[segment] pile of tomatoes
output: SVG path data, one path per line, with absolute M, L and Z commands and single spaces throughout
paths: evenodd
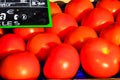
M 83 76 L 88 75 L 92 78 L 112 78 L 118 74 L 119 74 L 120 70 L 120 15 L 120 1 L 118 0 L 98 0 L 96 4 L 93 3 L 88 0 L 72 0 L 63 7 L 62 3 L 52 2 L 50 2 L 51 11 L 52 19 L 52 24 L 53 24 L 51 28 L 22 28 L 4 29 L 0 29 L 0 77 L 3 79 L 21 79 L 36 80 L 41 78 L 50 79 L 66 79 L 79 78 L 83 78 Z

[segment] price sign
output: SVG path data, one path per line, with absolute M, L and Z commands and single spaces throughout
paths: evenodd
M 0 28 L 18 28 L 22 27 L 20 28 L 27 27 L 51 27 L 52 25 L 50 10 L 50 7 L 49 0 L 0 0 Z

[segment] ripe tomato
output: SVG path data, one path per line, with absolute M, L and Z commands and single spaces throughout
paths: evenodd
M 44 32 L 44 28 L 14 28 L 13 31 L 14 33 L 20 36 L 25 40 L 27 40 L 34 36 L 35 35 L 41 32 Z
M 53 2 L 50 2 L 50 5 L 51 15 L 54 15 L 58 13 L 62 13 L 62 11 L 60 7 L 57 3 Z
M 72 0 L 66 5 L 65 10 L 64 12 L 71 15 L 72 16 L 78 21 L 76 22 L 80 22 L 83 17 L 92 9 L 94 8 L 93 4 L 88 0 Z
M 116 0 L 101 0 L 97 2 L 96 7 L 99 7 L 104 8 L 108 10 L 112 13 L 113 13 L 114 16 L 116 16 L 120 10 L 120 1 Z
M 93 38 L 95 39 L 91 39 L 84 44 L 80 52 L 81 64 L 84 70 L 90 75 L 94 77 L 100 78 L 104 78 L 111 77 L 117 73 L 119 72 L 119 63 L 120 51 L 119 47 L 101 38 Z
M 101 30 L 100 37 L 101 37 L 109 41 L 110 41 L 115 44 L 119 46 L 120 44 L 120 23 L 115 23 L 109 26 L 109 27 L 102 31 Z
M 52 21 L 53 25 L 52 28 L 46 28 L 46 32 L 55 33 L 56 34 L 63 40 L 68 33 L 71 29 L 71 27 L 78 27 L 78 25 L 75 19 L 71 16 L 67 14 L 63 13 L 59 13 L 57 14 L 52 17 Z
M 25 43 L 23 39 L 19 36 L 15 34 L 6 34 L 0 38 L 0 58 L 1 58 L 5 56 L 12 53 L 12 52 L 23 51 L 25 50 Z
M 43 69 L 44 74 L 46 78 L 62 79 L 67 79 L 65 78 L 69 79 L 68 78 L 70 79 L 74 77 L 77 72 L 78 69 L 80 65 L 80 60 L 79 55 L 76 49 L 70 45 L 64 44 L 62 44 L 57 46 L 53 49 L 52 49 L 51 53 L 46 62 Z
M 112 14 L 112 13 L 105 9 L 101 8 L 94 8 L 91 12 L 86 15 L 82 20 L 81 25 L 90 27 L 96 30 L 98 33 L 103 29 L 109 25 L 114 22 L 114 18 Z
M 77 49 L 79 50 L 81 48 L 84 41 L 91 38 L 97 38 L 97 33 L 94 31 L 95 30 L 89 27 L 84 26 L 80 26 L 74 30 L 66 37 L 64 42 L 72 45 Z
M 40 74 L 40 66 L 39 62 L 35 56 L 36 55 L 31 54 L 33 53 L 27 52 L 20 52 L 22 53 L 13 54 L 6 57 L 3 61 L 1 67 L 1 74 L 2 78 L 7 79 L 11 79 L 9 80 L 14 79 L 19 79 L 17 80 L 22 79 L 31 79 L 29 80 L 37 79 Z
M 27 45 L 27 49 L 33 53 L 37 56 L 39 60 L 44 61 L 42 60 L 46 60 L 47 56 L 48 57 L 50 50 L 56 46 L 57 45 L 61 43 L 60 39 L 56 34 L 50 33 L 40 33 L 36 35 L 32 38 L 32 39 L 28 41 Z

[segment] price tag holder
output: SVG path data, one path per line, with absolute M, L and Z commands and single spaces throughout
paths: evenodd
M 50 5 L 49 0 L 0 0 L 0 28 L 23 28 L 30 27 L 28 28 L 41 27 L 51 27 L 52 25 L 51 15 L 50 10 Z

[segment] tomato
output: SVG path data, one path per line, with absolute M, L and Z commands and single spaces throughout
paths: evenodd
M 79 55 L 76 49 L 70 45 L 64 44 L 63 44 L 56 46 L 54 49 L 53 48 L 49 57 L 45 63 L 43 70 L 44 74 L 46 78 L 59 79 L 67 79 L 65 78 L 69 79 L 73 78 L 77 72 L 78 69 L 80 65 L 80 60 Z
M 54 15 L 58 13 L 62 13 L 62 11 L 60 7 L 57 3 L 53 2 L 50 2 L 50 5 L 51 15 Z
M 86 26 L 80 26 L 74 30 L 66 37 L 64 42 L 72 45 L 77 49 L 79 50 L 81 48 L 84 41 L 91 38 L 97 38 L 97 34 L 94 29 L 91 28 Z
M 98 33 L 103 29 L 114 22 L 114 18 L 112 14 L 112 13 L 105 9 L 101 8 L 95 8 L 85 16 L 82 20 L 81 25 L 90 27 L 94 29 L 96 29 L 94 30 L 98 32 Z
M 46 59 L 49 55 L 50 50 L 56 46 L 56 45 L 61 44 L 60 38 L 55 34 L 51 33 L 40 33 L 36 35 L 35 35 L 32 39 L 28 41 L 27 45 L 27 49 L 31 52 L 35 54 L 38 58 L 38 59 L 42 61 L 46 60 Z
M 120 1 L 116 0 L 101 0 L 97 2 L 96 7 L 99 7 L 104 8 L 108 10 L 112 13 L 113 13 L 114 16 L 116 16 L 120 10 Z
M 64 12 L 71 15 L 72 16 L 78 21 L 76 22 L 80 22 L 83 17 L 92 9 L 94 8 L 93 4 L 88 0 L 72 0 L 66 5 L 65 10 Z
M 14 28 L 13 31 L 14 33 L 20 36 L 25 40 L 27 40 L 34 36 L 35 35 L 41 32 L 44 32 L 44 28 Z
M 118 73 L 119 71 L 119 63 L 120 51 L 119 47 L 101 38 L 93 38 L 95 39 L 91 39 L 84 44 L 80 52 L 81 64 L 86 73 L 87 73 L 92 76 L 96 78 L 106 78 L 111 77 Z
M 110 41 L 115 44 L 119 46 L 120 44 L 120 23 L 115 23 L 109 26 L 109 27 L 102 31 L 101 30 L 100 37 L 101 37 L 109 41 Z
M 75 19 L 71 16 L 65 13 L 59 13 L 55 15 L 52 17 L 52 26 L 53 24 L 52 28 L 46 28 L 46 32 L 54 33 L 58 35 L 61 39 L 62 40 L 64 40 L 65 37 L 72 28 L 70 27 L 78 27 L 78 25 Z
M 35 57 L 36 56 L 29 52 L 21 52 L 19 53 L 15 54 L 17 53 L 7 56 L 3 61 L 1 67 L 1 74 L 2 78 L 7 79 L 37 79 L 40 74 L 40 65 L 38 59 Z
M 6 34 L 0 38 L 0 58 L 2 58 L 8 55 L 9 54 L 11 54 L 13 52 L 24 51 L 25 49 L 25 43 L 23 39 L 19 36 L 15 34 L 9 33 L 10 34 Z

